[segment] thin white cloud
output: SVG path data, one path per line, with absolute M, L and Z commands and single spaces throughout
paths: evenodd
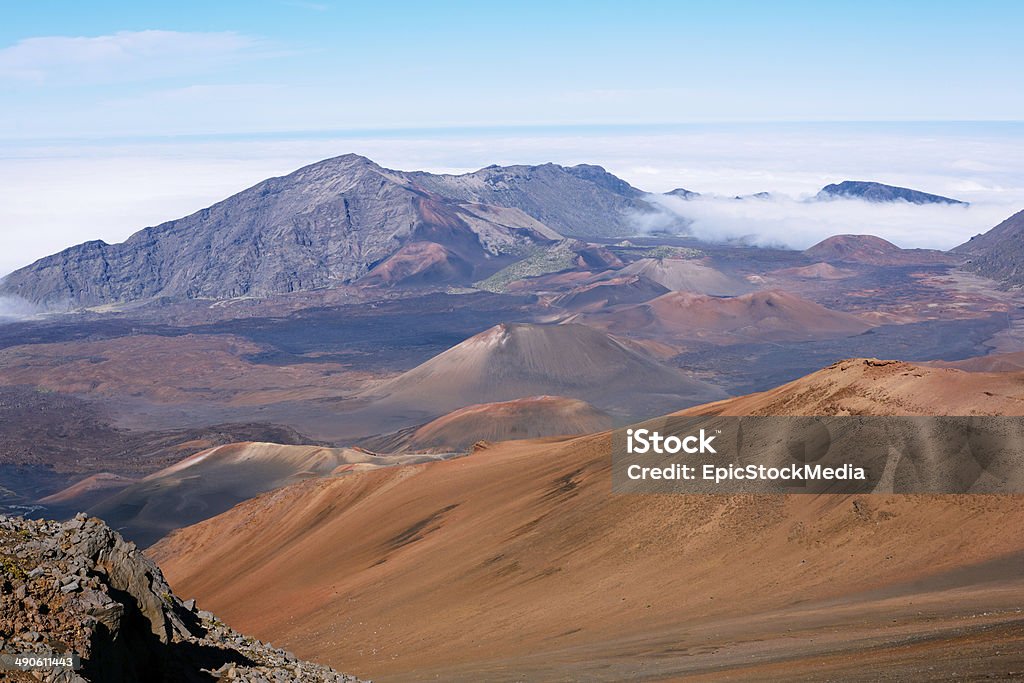
M 43 312 L 41 308 L 19 297 L 13 296 L 0 296 L 0 324 L 22 320 L 33 317 Z
M 0 51 L 0 79 L 43 84 L 88 84 L 136 81 L 187 74 L 207 70 L 256 51 L 262 45 L 259 40 L 234 32 L 184 32 L 160 30 L 123 31 L 108 35 L 89 37 L 50 36 L 26 38 Z
M 329 4 L 320 2 L 310 2 L 299 0 L 291 0 L 283 4 L 287 5 L 318 12 L 324 12 L 330 10 L 331 8 Z

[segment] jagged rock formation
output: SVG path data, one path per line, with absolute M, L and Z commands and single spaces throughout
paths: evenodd
M 211 613 L 197 610 L 194 601 L 182 601 L 173 594 L 156 564 L 99 520 L 81 514 L 64 524 L 0 516 L 0 561 L 3 567 L 0 589 L 0 651 L 8 653 L 73 654 L 81 658 L 81 669 L 7 673 L 5 680 L 119 683 L 123 682 L 260 681 L 348 682 L 357 680 L 323 666 L 297 660 L 292 654 L 234 632 Z
M 819 200 L 828 200 L 838 198 L 850 198 L 861 199 L 872 202 L 886 202 L 903 201 L 914 204 L 943 204 L 966 205 L 967 202 L 906 188 L 866 181 L 844 181 L 837 184 L 830 184 L 821 189 L 815 198 Z
M 565 235 L 619 235 L 632 233 L 627 213 L 649 209 L 641 192 L 597 166 L 536 166 L 490 167 L 462 176 L 388 170 L 365 158 L 349 154 L 307 166 L 287 176 L 269 179 L 193 215 L 139 231 L 120 244 L 90 241 L 42 259 L 9 275 L 0 284 L 0 293 L 53 308 L 74 308 L 162 297 L 181 299 L 263 296 L 329 287 L 371 274 L 370 284 L 396 284 L 411 278 L 430 282 L 471 281 L 488 276 L 535 246 L 553 243 Z
M 643 198 L 645 193 L 610 173 L 600 166 L 584 164 L 568 167 L 548 163 L 537 166 L 518 165 L 505 167 L 494 165 L 466 175 L 437 175 L 421 172 L 405 174 L 414 185 L 454 200 L 515 208 L 531 216 L 564 235 L 578 237 L 592 237 L 630 235 L 636 232 L 627 214 L 631 211 L 652 211 Z
M 953 249 L 953 253 L 968 257 L 964 267 L 969 270 L 1013 286 L 1024 285 L 1024 211 L 1020 211 L 987 232 L 973 237 L 967 242 Z

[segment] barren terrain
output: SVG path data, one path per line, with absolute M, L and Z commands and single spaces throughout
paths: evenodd
M 1024 537 L 1007 531 L 1024 525 L 1024 507 L 1016 497 L 824 497 L 610 496 L 606 435 L 559 443 L 511 442 L 460 460 L 303 484 L 259 497 L 219 517 L 173 535 L 154 550 L 177 592 L 196 597 L 245 629 L 295 648 L 300 655 L 373 675 L 379 680 L 660 679 L 689 673 L 749 677 L 800 671 L 815 679 L 823 673 L 894 679 L 959 671 L 1019 671 L 1022 616 Z M 860 656 L 877 651 L 884 655 L 865 670 Z M 885 655 L 900 661 L 896 668 L 885 666 Z M 945 659 L 927 656 L 941 646 Z
M 1014 218 L 958 251 L 906 249 L 871 235 L 834 235 L 805 251 L 751 246 L 745 239 L 707 244 L 688 234 L 689 216 L 660 213 L 659 200 L 596 166 L 492 166 L 461 175 L 398 171 L 346 154 L 264 182 L 186 217 L 140 231 L 121 244 L 88 242 L 19 269 L 0 282 L 0 290 L 48 310 L 0 327 L 0 509 L 66 518 L 85 507 L 152 550 L 176 589 L 253 635 L 374 680 L 943 679 L 1024 678 L 1024 502 L 1001 495 L 752 496 L 612 495 L 609 430 L 666 415 L 1024 415 L 1024 296 L 1006 272 L 1018 259 L 1021 223 Z M 882 201 L 951 202 L 944 197 L 871 182 L 832 185 Z M 665 224 L 664 231 L 636 236 L 637 218 Z

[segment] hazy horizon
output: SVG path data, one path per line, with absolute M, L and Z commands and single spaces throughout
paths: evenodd
M 770 216 L 730 207 L 705 207 L 701 217 L 707 235 L 759 234 L 767 241 L 799 235 L 799 245 L 830 230 L 876 232 L 906 246 L 948 247 L 1024 207 L 1024 175 L 1017 168 L 1024 152 L 1024 89 L 1016 88 L 1024 53 L 1016 34 L 1024 5 L 1003 0 L 970 3 L 862 2 L 854 14 L 842 6 L 751 2 L 520 2 L 515 11 L 464 2 L 358 4 L 283 0 L 253 6 L 237 1 L 159 5 L 102 0 L 91 3 L 25 3 L 5 13 L 0 43 L 0 274 L 85 240 L 121 241 L 134 231 L 197 211 L 254 183 L 328 157 L 355 151 L 394 168 L 465 173 L 490 164 L 593 163 L 650 192 L 682 188 L 728 196 L 768 191 L 799 197 L 841 179 L 873 180 L 963 199 L 974 205 L 961 222 L 958 214 L 925 215 L 915 231 L 908 215 L 801 216 L 800 206 L 775 207 Z
M 771 205 L 707 200 L 689 207 L 698 219 L 694 232 L 705 237 L 759 237 L 752 241 L 803 248 L 833 233 L 848 232 L 877 234 L 905 247 L 950 248 L 1024 208 L 1024 171 L 1016 162 L 1024 156 L 1024 122 L 883 123 L 879 122 L 811 123 L 713 124 L 530 127 L 471 129 L 306 132 L 302 134 L 160 137 L 140 139 L 74 140 L 6 144 L 0 154 L 0 224 L 15 227 L 0 234 L 0 272 L 4 274 L 69 246 L 94 239 L 118 243 L 139 229 L 188 215 L 263 180 L 333 156 L 358 152 L 391 169 L 466 173 L 490 164 L 595 163 L 643 190 L 659 194 L 679 187 L 723 198 L 766 191 L 783 195 Z M 830 206 L 799 203 L 826 184 L 848 179 L 884 182 L 969 201 L 972 207 L 884 205 L 848 202 Z

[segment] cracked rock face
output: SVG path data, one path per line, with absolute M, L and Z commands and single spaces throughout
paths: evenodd
M 0 516 L 0 654 L 77 655 L 81 661 L 81 669 L 42 669 L 1 673 L 2 680 L 123 683 L 138 681 L 275 681 L 346 682 L 357 680 L 324 666 L 300 661 L 289 653 L 233 631 L 213 615 L 197 609 L 194 600 L 182 601 L 172 593 L 159 568 L 132 544 L 97 519 L 80 514 L 65 524 Z

